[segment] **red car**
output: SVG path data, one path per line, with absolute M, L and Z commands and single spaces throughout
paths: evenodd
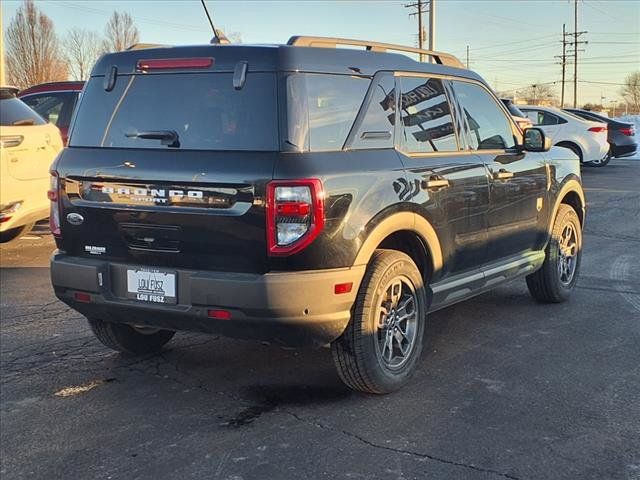
M 56 125 L 60 130 L 64 145 L 66 146 L 68 137 L 68 131 L 73 112 L 85 82 L 81 81 L 67 81 L 63 82 L 54 82 L 37 85 L 30 87 L 19 92 L 17 96 L 25 103 L 39 114 L 47 121 Z

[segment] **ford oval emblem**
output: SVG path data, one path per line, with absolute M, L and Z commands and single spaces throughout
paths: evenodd
M 66 218 L 69 223 L 73 225 L 80 225 L 84 222 L 84 217 L 81 215 L 77 213 L 73 212 L 74 213 L 69 213 Z

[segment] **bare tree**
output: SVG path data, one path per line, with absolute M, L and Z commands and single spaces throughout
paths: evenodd
M 8 83 L 23 88 L 36 84 L 45 82 L 66 80 L 68 75 L 68 67 L 60 49 L 58 39 L 55 33 L 53 22 L 35 6 L 32 0 L 25 0 L 23 4 L 17 11 L 6 30 L 6 79 Z
M 105 28 L 105 50 L 113 52 L 121 51 L 134 44 L 139 42 L 139 32 L 130 14 L 126 12 L 121 13 L 117 11 L 114 11 Z
M 640 71 L 637 71 L 630 74 L 626 77 L 624 81 L 624 86 L 620 90 L 621 95 L 627 103 L 631 106 L 633 111 L 640 112 Z
M 97 32 L 87 30 L 78 28 L 74 28 L 67 32 L 65 40 L 65 47 L 70 73 L 73 78 L 77 80 L 85 80 L 88 76 L 93 65 L 101 54 L 104 53 L 104 43 Z
M 553 104 L 557 103 L 557 98 L 553 86 L 549 84 L 533 84 L 517 92 L 516 96 L 530 104 L 539 104 L 546 103 Z

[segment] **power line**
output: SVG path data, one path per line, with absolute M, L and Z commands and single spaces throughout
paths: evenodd
M 135 21 L 142 23 L 157 25 L 184 31 L 186 29 L 201 31 L 208 31 L 208 29 L 191 25 L 184 24 L 143 17 L 136 15 L 135 17 Z M 56 6 L 89 12 L 89 13 L 104 14 L 108 16 L 112 14 L 112 11 L 87 6 L 83 4 L 61 1 L 50 0 L 46 3 Z
M 546 35 L 538 37 L 531 37 L 524 40 L 513 42 L 509 42 L 509 45 L 515 45 L 525 43 L 529 44 L 533 41 L 545 39 L 552 37 L 556 37 L 556 34 L 552 34 L 550 35 Z M 498 48 L 503 48 L 506 46 L 503 44 L 493 44 L 491 45 L 486 45 L 477 47 L 473 47 L 474 51 L 483 50 L 493 49 Z
M 627 85 L 624 83 L 606 82 L 592 81 L 582 80 L 577 81 L 580 83 L 596 84 L 609 85 L 613 85 L 620 86 Z

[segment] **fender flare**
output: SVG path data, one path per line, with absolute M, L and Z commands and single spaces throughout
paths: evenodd
M 581 217 L 583 226 L 586 213 L 586 202 L 582 186 L 576 179 L 570 179 L 564 183 L 556 196 L 556 200 L 549 220 L 548 231 L 551 233 L 557 212 L 562 201 L 567 194 L 572 192 L 577 194 L 580 200 L 582 211 Z
M 442 252 L 440 242 L 434 229 L 428 221 L 423 217 L 412 212 L 398 212 L 387 217 L 383 220 L 371 231 L 359 250 L 354 262 L 354 266 L 363 265 L 367 265 L 375 250 L 385 238 L 394 233 L 401 231 L 410 231 L 416 233 L 423 242 L 430 256 L 432 270 L 434 273 L 441 271 L 443 264 Z

